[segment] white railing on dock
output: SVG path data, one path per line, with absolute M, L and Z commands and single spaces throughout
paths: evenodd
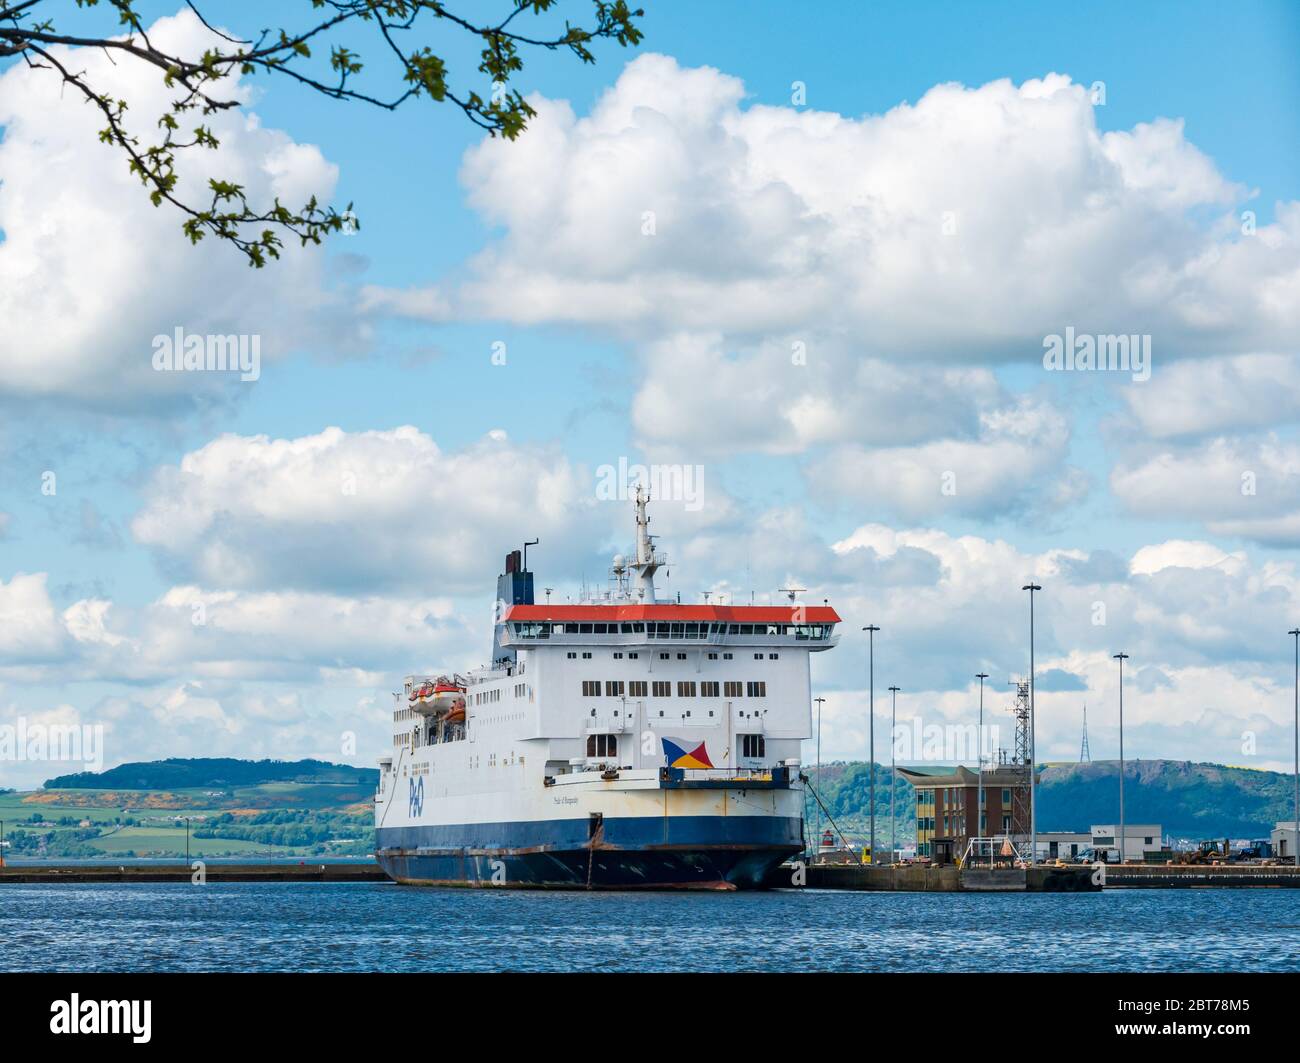
M 1028 862 L 1028 844 L 1025 843 L 1023 850 L 1008 834 L 983 838 L 971 838 L 958 863 L 959 867 L 978 866 L 999 867 L 1014 867 Z

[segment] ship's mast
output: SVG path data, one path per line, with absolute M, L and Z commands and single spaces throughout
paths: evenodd
M 649 496 L 643 485 L 637 483 L 635 499 L 637 534 L 637 547 L 636 560 L 630 566 L 636 573 L 636 593 L 647 605 L 655 602 L 654 574 L 663 562 L 663 555 L 656 555 L 653 544 L 654 537 L 649 534 L 648 529 L 649 519 L 646 511 Z

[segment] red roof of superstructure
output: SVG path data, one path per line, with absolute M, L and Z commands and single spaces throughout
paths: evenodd
M 834 609 L 828 606 L 809 606 L 793 603 L 788 606 L 726 606 L 659 604 L 653 605 L 513 605 L 507 609 L 504 619 L 519 621 L 679 621 L 710 621 L 744 623 L 838 623 L 841 619 Z

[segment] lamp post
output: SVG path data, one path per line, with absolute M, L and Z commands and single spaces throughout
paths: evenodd
M 1124 794 L 1124 776 L 1125 772 L 1123 738 L 1123 663 L 1130 656 L 1122 652 L 1112 656 L 1119 662 L 1119 751 L 1120 755 L 1119 770 L 1119 798 L 1120 820 L 1119 848 L 1121 865 L 1126 861 L 1126 841 Z
M 1295 664 L 1295 765 L 1293 807 L 1293 859 L 1296 866 L 1300 868 L 1300 627 L 1287 632 L 1294 637 L 1296 649 Z
M 1036 728 L 1034 634 L 1034 593 L 1043 589 L 1040 585 L 1030 582 L 1021 588 L 1029 592 L 1030 604 L 1030 721 L 1029 745 L 1030 761 L 1029 767 L 1030 783 L 1030 827 L 1031 835 L 1030 866 L 1036 864 L 1037 849 L 1036 816 L 1036 755 L 1035 732 Z
M 979 705 L 979 722 L 977 743 L 978 757 L 978 799 L 977 820 L 980 835 L 985 835 L 987 828 L 985 821 L 985 802 L 983 782 L 983 768 L 984 764 L 983 745 L 984 736 L 983 727 L 984 681 L 990 676 L 986 673 L 978 673 L 976 677 L 980 682 Z
M 891 693 L 891 729 L 890 733 L 891 745 L 891 798 L 890 803 L 891 821 L 890 840 L 891 838 L 890 863 L 892 865 L 896 858 L 896 816 L 895 811 L 896 789 L 896 694 L 902 688 L 892 685 L 888 688 Z
M 874 633 L 881 629 L 873 624 L 861 628 L 869 634 L 869 764 L 869 830 L 870 836 L 869 845 L 872 864 L 876 860 L 875 831 L 875 784 L 876 766 L 874 752 Z
M 816 765 L 817 785 L 820 786 L 820 746 L 822 705 L 826 699 L 822 696 L 814 699 L 818 707 L 817 718 Z M 818 801 L 815 808 L 816 818 L 816 824 L 814 858 L 820 855 L 821 834 L 820 823 L 820 802 Z

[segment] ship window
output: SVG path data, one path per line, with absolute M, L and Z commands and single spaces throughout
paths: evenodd
M 772 660 L 775 660 L 779 659 L 779 654 L 775 653 L 771 653 L 767 656 Z
M 591 634 L 593 629 L 592 624 L 579 624 L 579 633 L 584 634 Z
M 753 655 L 755 660 L 763 660 L 763 653 L 756 653 Z
M 723 660 L 732 660 L 734 655 L 729 652 L 723 654 Z
M 617 756 L 617 736 L 612 734 L 592 734 L 587 736 L 587 757 L 596 757 Z
M 670 625 L 664 622 L 660 622 L 655 625 L 655 630 L 657 637 L 666 638 L 669 636 L 669 631 Z
M 652 685 L 652 692 L 654 697 L 667 697 L 671 696 L 671 683 L 668 681 L 654 681 Z
M 707 659 L 714 660 L 718 659 L 718 654 L 715 652 L 710 652 Z
M 600 695 L 600 681 L 582 681 L 582 695 L 585 697 L 595 697 Z
M 728 628 L 729 635 L 730 634 L 736 635 L 741 633 L 741 626 L 737 624 L 730 624 Z
M 609 697 L 619 697 L 623 696 L 624 690 L 624 681 L 606 681 L 605 686 L 605 694 Z
M 582 656 L 584 660 L 585 659 L 592 659 L 592 652 L 583 652 Z
M 628 659 L 639 659 L 639 652 L 628 652 Z
M 766 697 L 765 682 L 749 682 L 747 685 L 747 697 Z
M 744 734 L 739 736 L 741 743 L 741 756 L 747 758 L 765 758 L 765 737 L 761 734 Z
M 644 623 L 638 622 L 632 625 L 634 633 L 644 633 L 646 629 Z
M 645 681 L 634 681 L 629 681 L 629 696 L 634 698 L 647 696 L 648 683 Z
M 685 626 L 684 633 L 686 638 L 699 638 L 699 625 L 696 623 L 687 623 Z
M 687 660 L 687 654 L 679 652 L 677 655 L 677 659 L 682 660 Z
M 616 652 L 612 655 L 614 659 L 623 659 L 624 654 L 620 652 Z
M 576 659 L 577 655 L 576 651 L 569 651 L 566 655 L 568 659 Z
M 660 652 L 659 656 L 661 660 L 666 660 L 670 659 L 670 654 L 665 652 Z
M 719 696 L 719 683 L 715 681 L 702 681 L 700 685 L 701 689 L 701 696 L 706 697 L 713 697 L 715 698 Z
M 742 696 L 742 684 L 738 681 L 727 681 L 724 685 L 724 693 L 727 698 L 738 698 Z
M 678 697 L 695 697 L 696 693 L 696 685 L 694 681 L 678 681 Z

